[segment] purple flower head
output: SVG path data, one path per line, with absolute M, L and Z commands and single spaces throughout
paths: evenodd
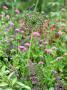
M 46 45 L 48 44 L 48 41 L 44 41 L 43 44 Z
M 30 43 L 25 43 L 25 46 L 29 47 L 30 45 Z
M 39 63 L 37 64 L 43 65 L 45 63 L 43 61 L 39 61 Z
M 33 32 L 32 35 L 36 37 L 36 36 L 40 36 L 40 33 L 38 32 Z
M 11 20 L 9 23 L 9 24 L 11 27 L 15 25 L 14 24 Z
M 18 15 L 20 12 L 17 8 L 15 11 Z
M 49 54 L 53 53 L 52 52 L 52 49 L 45 49 L 45 52 Z
M 20 32 L 20 29 L 15 29 L 16 32 Z
M 23 51 L 26 51 L 27 50 L 25 46 L 18 46 L 19 49 Z
M 19 32 L 24 33 L 23 29 L 22 31 L 21 28 L 19 28 L 14 30 L 17 32 Z

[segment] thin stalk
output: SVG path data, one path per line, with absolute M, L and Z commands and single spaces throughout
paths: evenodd
M 35 12 L 37 9 L 37 5 L 38 7 L 39 0 L 37 0 L 36 3 L 34 10 Z
M 30 59 L 30 55 L 31 51 L 32 41 L 33 37 L 31 33 L 31 37 L 30 44 L 28 54 L 27 65 L 29 60 Z

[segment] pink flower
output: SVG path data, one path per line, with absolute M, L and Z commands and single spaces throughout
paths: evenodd
M 44 41 L 43 44 L 46 45 L 48 44 L 48 41 Z
M 9 23 L 11 27 L 15 25 L 14 24 L 11 20 Z
M 40 33 L 38 32 L 33 32 L 32 35 L 35 36 L 40 36 Z
M 19 28 L 14 30 L 17 32 L 25 33 L 24 32 L 24 31 Z
M 20 29 L 15 29 L 16 32 L 20 32 Z
M 43 61 L 39 61 L 39 63 L 37 63 L 43 65 L 45 63 Z
M 29 47 L 30 45 L 30 43 L 25 43 L 25 46 Z
M 54 23 L 52 26 L 51 24 L 50 30 L 53 31 L 56 29 L 56 25 Z
M 22 30 L 19 32 L 24 33 L 24 31 Z
M 62 32 L 60 31 L 58 31 L 58 35 L 62 35 Z
M 52 49 L 45 49 L 45 52 L 49 54 L 53 53 L 52 52 Z
M 27 50 L 25 46 L 18 46 L 19 49 L 23 51 L 26 51 Z
M 4 5 L 3 8 L 5 11 L 6 9 L 7 11 L 8 7 Z
M 17 8 L 15 11 L 18 15 L 20 12 Z

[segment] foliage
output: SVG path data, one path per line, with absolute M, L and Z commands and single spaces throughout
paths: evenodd
M 28 1 L 14 0 L 3 0 L 0 2 L 1 6 L 0 11 L 1 9 L 0 16 L 0 89 L 5 90 L 37 90 L 35 89 L 42 90 L 53 90 L 58 87 L 55 85 L 58 85 L 59 89 L 67 86 L 67 59 L 66 61 L 67 57 L 67 13 L 65 8 L 61 8 L 61 7 L 63 3 L 58 3 L 61 1 L 59 0 L 58 0 L 55 2 L 52 0 L 52 2 L 48 1 L 42 0 L 41 5 L 40 2 L 41 0 L 34 1 L 36 0 L 34 0 L 30 2 L 30 0 Z M 28 9 L 28 10 L 26 9 L 30 4 L 34 6 L 33 7 L 32 11 Z M 22 8 L 22 3 L 26 5 L 27 5 L 27 7 L 23 6 Z M 45 13 L 43 12 L 36 12 L 39 11 L 45 11 Z M 47 6 L 44 6 L 44 2 L 45 4 Z M 25 10 L 22 9 L 25 8 Z M 28 2 L 27 4 L 25 3 Z M 40 4 L 40 8 L 39 6 Z

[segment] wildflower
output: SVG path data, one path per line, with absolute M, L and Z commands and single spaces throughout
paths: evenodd
M 54 46 L 50 49 L 54 50 L 58 49 Z
M 59 30 L 63 30 L 65 28 L 65 24 L 61 24 L 61 25 L 59 29 Z
M 43 23 L 43 28 L 48 28 L 49 24 L 49 20 L 45 20 Z
M 39 44 L 42 44 L 43 40 L 41 40 L 40 39 Z
M 43 44 L 46 45 L 48 44 L 48 41 L 44 41 Z
M 23 51 L 26 51 L 27 50 L 25 46 L 18 46 L 19 49 Z
M 66 53 L 65 51 L 64 56 L 67 56 L 67 52 Z
M 36 37 L 36 36 L 40 36 L 40 33 L 38 32 L 33 32 L 32 35 Z
M 55 33 L 55 38 L 59 38 L 62 34 L 62 33 L 63 32 L 59 31 Z
M 10 16 L 8 15 L 5 16 L 7 17 L 5 18 L 10 19 Z
M 61 11 L 64 12 L 65 10 L 65 8 L 62 8 Z
M 5 5 L 3 5 L 3 9 L 6 10 L 9 8 Z
M 52 49 L 45 49 L 45 52 L 49 54 L 53 53 L 52 52 Z
M 20 29 L 15 29 L 16 32 L 20 32 Z
M 17 32 L 25 33 L 24 32 L 24 31 L 19 28 L 14 30 Z
M 60 20 L 58 19 L 55 20 L 56 22 L 60 22 Z
M 57 57 L 56 60 L 60 60 L 64 58 L 62 57 Z
M 22 33 L 24 33 L 24 31 L 22 30 L 19 31 Z
M 62 35 L 62 32 L 60 31 L 58 31 L 58 35 Z
M 9 24 L 11 27 L 15 25 L 14 24 L 11 20 L 9 23 Z
M 0 17 L 3 17 L 3 14 L 0 14 Z
M 15 11 L 18 15 L 20 12 L 17 8 Z
M 52 73 L 57 74 L 57 71 L 55 70 L 51 70 Z
M 25 26 L 25 21 L 20 19 L 19 18 L 19 23 L 21 27 L 24 26 Z
M 30 43 L 25 43 L 25 46 L 29 47 L 30 45 Z
M 45 63 L 43 61 L 39 61 L 39 63 L 37 63 L 43 65 Z
M 56 29 L 56 25 L 54 23 L 50 28 L 51 31 L 54 31 Z

